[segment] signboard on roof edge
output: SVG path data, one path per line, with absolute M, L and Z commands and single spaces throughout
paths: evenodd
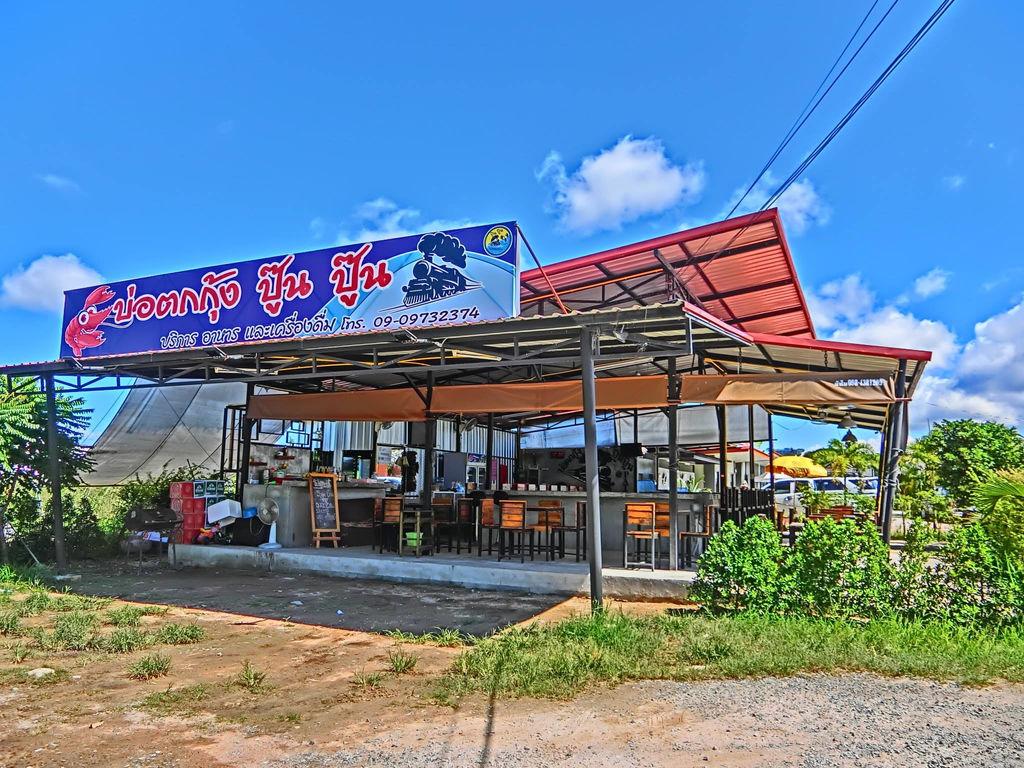
M 80 358 L 225 346 L 237 344 L 401 330 L 503 319 L 519 314 L 518 236 L 515 221 L 399 237 L 190 270 L 66 291 L 60 357 Z

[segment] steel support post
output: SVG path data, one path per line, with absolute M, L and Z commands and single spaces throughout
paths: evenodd
M 584 429 L 586 485 L 587 529 L 589 549 L 590 588 L 592 611 L 597 613 L 603 609 L 601 511 L 600 500 L 596 418 L 596 391 L 593 349 L 595 339 L 593 330 L 585 327 L 581 332 L 581 375 L 584 418 Z
M 494 413 L 488 413 L 487 416 L 486 429 L 487 429 L 485 450 L 486 454 L 486 466 L 485 470 L 486 484 L 485 490 L 493 492 L 496 488 L 494 466 Z
M 253 383 L 247 383 L 246 388 L 246 407 L 242 415 L 240 436 L 241 444 L 237 484 L 237 498 L 240 503 L 243 498 L 243 488 L 249 481 L 252 433 L 256 421 L 248 418 L 248 405 L 254 391 Z
M 893 508 L 899 471 L 898 466 L 899 458 L 905 447 L 905 439 L 907 407 L 905 400 L 906 392 L 906 378 L 907 360 L 900 360 L 895 386 L 895 401 L 887 449 L 888 456 L 886 482 L 881 518 L 883 540 L 889 544 Z
M 68 567 L 62 505 L 62 482 L 59 449 L 59 438 L 58 427 L 59 415 L 57 411 L 55 383 L 53 376 L 49 375 L 45 377 L 47 428 L 47 443 L 49 478 L 54 534 L 56 569 L 59 574 L 66 574 Z
M 669 357 L 668 362 L 668 400 L 669 404 L 667 409 L 668 427 L 669 505 L 669 548 L 670 570 L 677 570 L 679 563 L 679 532 L 678 509 L 679 505 L 678 490 L 678 427 L 677 423 L 679 391 L 677 376 L 676 361 L 675 357 Z

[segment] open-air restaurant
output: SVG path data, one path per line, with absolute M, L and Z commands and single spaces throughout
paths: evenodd
M 771 209 L 543 266 L 515 221 L 426 233 L 100 285 L 67 292 L 60 360 L 4 367 L 11 380 L 37 380 L 49 395 L 122 389 L 138 392 L 231 383 L 244 388 L 244 397 L 221 408 L 222 441 L 201 479 L 174 483 L 168 510 L 151 510 L 148 524 L 165 532 L 177 562 L 585 593 L 600 602 L 607 579 L 633 577 L 679 579 L 725 522 L 764 514 L 785 537 L 797 523 L 775 499 L 778 478 L 792 474 L 775 453 L 775 418 L 790 417 L 882 434 L 872 517 L 886 535 L 891 517 L 897 460 L 907 441 L 907 407 L 931 353 L 925 351 L 839 342 L 817 338 L 777 210 Z M 60 473 L 52 479 L 60 542 Z

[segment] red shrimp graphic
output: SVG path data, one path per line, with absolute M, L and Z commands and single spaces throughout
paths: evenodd
M 100 305 L 113 299 L 115 294 L 110 290 L 109 286 L 104 285 L 97 288 L 90 293 L 86 299 L 84 307 L 68 324 L 65 330 L 64 339 L 72 351 L 74 357 L 81 357 L 85 349 L 97 347 L 103 344 L 105 340 L 104 332 L 97 329 L 113 310 L 112 305 L 101 309 Z

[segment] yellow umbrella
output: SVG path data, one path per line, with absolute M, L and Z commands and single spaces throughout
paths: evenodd
M 775 474 L 783 474 L 793 477 L 824 477 L 828 475 L 828 471 L 823 467 L 807 457 L 801 456 L 777 456 L 772 459 Z

